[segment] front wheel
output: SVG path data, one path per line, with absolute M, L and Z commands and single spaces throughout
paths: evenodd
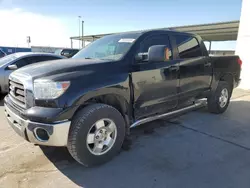
M 221 81 L 220 81 L 216 90 L 209 98 L 208 96 L 208 108 L 211 113 L 214 113 L 219 114 L 224 112 L 227 108 L 230 102 L 231 95 L 232 93 L 232 89 L 228 83 L 229 82 Z
M 118 110 L 108 105 L 104 104 L 94 104 L 84 108 L 77 113 L 73 119 L 69 133 L 68 145 L 67 146 L 70 153 L 74 159 L 85 166 L 91 166 L 104 163 L 109 160 L 117 154 L 120 150 L 125 137 L 125 122 L 123 117 Z

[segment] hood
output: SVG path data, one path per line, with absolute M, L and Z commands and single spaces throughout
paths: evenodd
M 70 59 L 56 60 L 43 62 L 26 66 L 15 71 L 15 74 L 22 74 L 31 76 L 33 78 L 47 77 L 48 76 L 70 72 L 81 71 L 86 70 L 91 71 L 98 66 L 98 67 L 102 67 L 109 63 L 115 63 L 106 60 L 92 59 L 74 59 Z

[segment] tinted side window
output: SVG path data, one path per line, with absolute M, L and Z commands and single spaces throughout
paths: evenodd
M 14 63 L 15 64 L 16 64 L 18 68 L 20 68 L 27 65 L 37 62 L 37 57 L 33 56 L 35 57 L 26 57 L 19 60 Z
M 45 61 L 54 60 L 60 59 L 62 58 L 51 56 L 40 56 L 39 58 L 39 62 Z
M 154 35 L 149 37 L 144 40 L 140 49 L 140 53 L 147 53 L 150 47 L 154 45 L 166 45 L 169 50 L 169 58 L 172 59 L 172 49 L 170 43 L 170 41 L 168 35 Z
M 15 63 L 17 67 L 20 68 L 24 66 L 28 65 L 28 63 L 26 59 L 27 58 L 22 58 L 24 59 L 21 59 L 15 62 L 14 65 Z
M 80 51 L 78 50 L 72 50 L 72 54 L 74 54 L 74 55 L 78 52 Z
M 69 50 L 63 50 L 61 53 L 61 55 L 68 57 L 70 57 L 71 53 Z
M 79 50 L 70 49 L 66 49 L 62 51 L 61 55 L 65 56 L 69 58 L 76 54 Z
M 190 58 L 202 56 L 202 53 L 199 45 L 197 39 L 191 36 L 180 35 L 176 35 L 175 38 L 176 38 L 176 42 L 178 49 L 180 58 L 182 59 L 186 58 Z

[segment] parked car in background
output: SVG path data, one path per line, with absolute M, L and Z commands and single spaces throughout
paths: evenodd
M 19 52 L 21 53 L 16 53 L 8 55 L 0 59 L 0 93 L 8 93 L 9 89 L 9 85 L 8 80 L 10 73 L 17 69 L 34 63 L 51 60 L 56 60 L 65 58 L 63 56 L 59 56 L 54 54 L 44 53 L 24 52 Z
M 75 54 L 79 52 L 79 49 L 74 49 L 66 48 L 64 49 L 60 49 L 55 51 L 55 54 L 58 55 L 64 56 L 68 58 L 70 58 L 75 55 Z
M 0 58 L 4 57 L 5 55 L 6 57 L 6 52 L 5 54 L 0 48 Z

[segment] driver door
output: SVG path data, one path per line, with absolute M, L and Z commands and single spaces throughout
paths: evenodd
M 178 75 L 178 69 L 176 69 L 176 64 L 178 67 L 178 62 L 173 59 L 171 43 L 167 34 L 156 35 L 152 35 L 145 39 L 141 44 L 139 53 L 147 53 L 149 48 L 154 45 L 166 45 L 169 49 L 169 61 L 167 61 L 156 63 L 150 63 L 146 61 L 139 62 L 135 65 L 136 69 L 132 74 L 132 78 L 134 90 L 134 103 L 135 113 L 136 119 L 138 119 L 159 113 L 163 113 L 167 111 L 176 107 L 178 102 L 177 97 Z

